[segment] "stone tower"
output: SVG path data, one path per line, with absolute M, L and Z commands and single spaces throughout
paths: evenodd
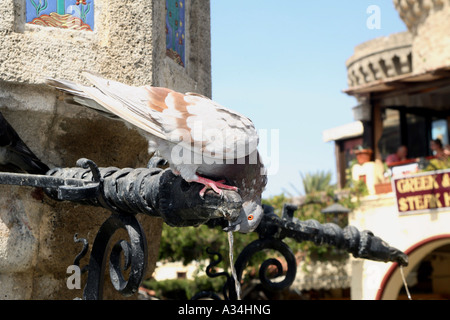
M 112 121 L 86 109 L 67 104 L 61 100 L 56 92 L 43 84 L 46 76 L 84 82 L 81 72 L 87 70 L 99 73 L 106 77 L 132 85 L 151 85 L 168 87 L 183 92 L 191 91 L 211 96 L 210 13 L 209 0 L 149 0 L 119 1 L 97 0 L 3 0 L 0 10 L 0 110 L 33 152 L 50 167 L 73 167 L 79 158 L 90 158 L 100 166 L 141 167 L 148 161 L 147 142 L 135 131 L 118 122 Z M 37 195 L 35 188 L 0 185 L 0 299 L 71 299 L 82 296 L 82 290 L 68 290 L 66 283 L 66 270 L 80 250 L 80 245 L 73 241 L 74 234 L 93 240 L 99 227 L 110 214 L 106 210 L 56 201 Z M 162 221 L 157 218 L 138 216 L 146 232 L 149 247 L 148 276 L 152 273 L 157 258 Z M 105 288 L 105 298 L 119 298 L 111 288 Z
M 413 72 L 417 74 L 442 67 L 450 65 L 450 35 L 447 31 L 450 27 L 450 1 L 446 0 L 392 0 L 400 16 L 413 36 L 412 50 L 413 60 Z

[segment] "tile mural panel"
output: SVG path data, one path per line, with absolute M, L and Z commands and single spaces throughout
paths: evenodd
M 83 30 L 92 31 L 94 28 L 94 0 L 26 0 L 26 22 L 30 24 L 77 30 Z
M 167 55 L 173 59 L 179 64 L 184 67 L 185 63 L 185 0 L 166 0 L 166 49 Z

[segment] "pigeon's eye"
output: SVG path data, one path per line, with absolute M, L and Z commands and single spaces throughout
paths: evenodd
M 249 215 L 248 218 L 249 221 L 251 221 L 255 218 L 254 217 L 253 215 Z

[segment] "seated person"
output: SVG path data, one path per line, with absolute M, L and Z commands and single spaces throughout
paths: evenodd
M 402 145 L 403 146 L 399 146 L 396 152 L 397 153 L 392 154 L 388 156 L 387 157 L 385 161 L 387 165 L 389 165 L 393 163 L 403 161 L 407 159 L 407 154 L 408 150 L 406 146 Z
M 427 171 L 432 170 L 440 170 L 448 168 L 450 168 L 450 159 L 448 150 L 445 150 L 442 143 L 440 139 L 435 139 L 430 142 L 430 147 L 433 152 L 435 158 L 430 160 L 429 164 L 425 170 Z
M 435 157 L 442 160 L 446 160 L 448 156 L 444 150 L 443 145 L 440 139 L 435 139 L 430 142 L 430 147 Z

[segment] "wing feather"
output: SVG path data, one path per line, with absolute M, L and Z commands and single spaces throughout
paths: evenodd
M 245 157 L 257 149 L 258 135 L 252 122 L 246 117 L 236 112 L 223 107 L 207 97 L 194 93 L 180 93 L 170 89 L 157 87 L 147 86 L 136 87 L 103 78 L 90 72 L 83 72 L 84 76 L 92 83 L 93 87 L 78 85 L 68 82 L 50 79 L 52 85 L 63 91 L 76 96 L 81 100 L 92 99 L 96 103 L 84 103 L 91 107 L 103 108 L 107 112 L 111 113 L 147 132 L 162 139 L 181 145 L 185 148 L 197 153 L 216 159 L 233 159 Z
M 83 89 L 89 96 L 108 110 L 113 113 L 141 129 L 162 139 L 168 140 L 162 129 L 158 121 L 150 115 L 150 110 L 146 107 L 147 95 L 146 90 L 142 87 L 135 87 L 111 80 L 104 79 L 91 73 L 83 72 L 83 75 L 87 77 L 95 87 L 89 87 Z

